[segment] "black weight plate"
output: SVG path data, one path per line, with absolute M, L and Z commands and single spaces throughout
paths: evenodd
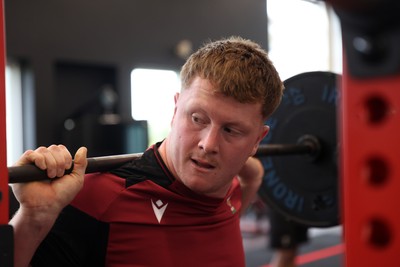
M 259 193 L 262 199 L 266 201 L 269 206 L 280 212 L 289 219 L 311 227 L 329 227 L 339 224 L 337 147 L 337 134 L 336 107 L 338 95 L 337 87 L 338 81 L 338 75 L 330 72 L 307 72 L 292 77 L 284 81 L 285 87 L 284 95 L 281 103 L 277 110 L 265 123 L 271 127 L 269 134 L 263 139 L 262 144 L 297 144 L 300 138 L 306 135 L 312 135 L 319 140 L 321 147 L 320 153 L 316 158 L 306 155 L 292 155 L 260 157 L 265 170 L 265 175 Z

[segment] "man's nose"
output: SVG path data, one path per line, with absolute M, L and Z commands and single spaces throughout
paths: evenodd
M 220 139 L 220 135 L 219 130 L 215 127 L 210 126 L 210 127 L 205 128 L 203 132 L 202 137 L 199 143 L 199 148 L 203 150 L 207 153 L 216 153 L 219 151 Z

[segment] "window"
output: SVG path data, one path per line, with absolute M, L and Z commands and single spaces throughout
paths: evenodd
M 332 71 L 339 74 L 342 74 L 342 53 L 340 25 L 335 13 L 322 1 L 277 0 L 268 0 L 267 5 L 269 44 L 269 55 L 280 75 L 282 80 L 284 80 L 298 74 L 309 71 Z
M 6 66 L 6 127 L 7 149 L 7 165 L 9 166 L 16 162 L 23 153 L 23 139 L 22 116 L 22 108 L 21 85 L 21 74 L 20 69 L 18 64 L 10 62 Z
M 144 69 L 139 68 L 132 70 L 131 77 L 131 98 L 132 116 L 134 120 L 148 120 L 148 127 L 149 145 L 162 140 L 165 138 L 169 130 L 174 108 L 174 94 L 180 90 L 180 82 L 178 73 L 174 71 L 170 70 Z

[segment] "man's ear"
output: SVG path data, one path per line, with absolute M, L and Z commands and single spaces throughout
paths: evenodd
M 180 95 L 178 91 L 174 96 L 174 100 L 175 104 L 176 105 L 179 98 L 179 94 Z
M 261 128 L 263 128 L 262 131 L 262 133 L 260 137 L 261 137 L 259 141 L 260 142 L 262 141 L 269 132 L 270 130 L 270 126 L 266 125 L 265 125 Z
M 267 125 L 263 125 L 262 130 L 261 128 L 260 133 L 256 143 L 253 149 L 251 156 L 254 156 L 256 153 L 258 149 L 260 143 L 268 133 L 270 129 L 271 128 Z
M 174 101 L 175 105 L 173 115 L 171 119 L 171 121 L 170 125 L 172 126 L 173 121 L 177 110 L 177 105 L 180 93 L 179 95 L 178 91 L 174 96 Z

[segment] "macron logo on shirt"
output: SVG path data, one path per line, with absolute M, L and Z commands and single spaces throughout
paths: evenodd
M 154 202 L 151 198 L 152 207 L 155 215 L 159 223 L 160 223 L 164 213 L 168 205 L 168 203 L 163 203 L 163 201 L 159 199 L 154 204 Z

